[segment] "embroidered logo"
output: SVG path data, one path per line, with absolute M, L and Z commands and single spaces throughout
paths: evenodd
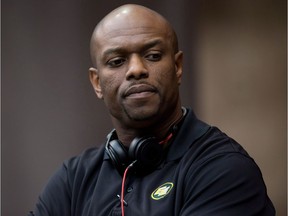
M 169 182 L 165 183 L 160 186 L 152 192 L 151 197 L 152 199 L 157 200 L 164 198 L 171 190 L 173 187 L 174 186 L 172 182 Z

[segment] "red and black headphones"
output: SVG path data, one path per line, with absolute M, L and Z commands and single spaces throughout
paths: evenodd
M 131 143 L 128 150 L 118 139 L 115 129 L 114 129 L 108 134 L 105 148 L 106 152 L 109 156 L 114 166 L 122 176 L 127 167 L 132 163 L 134 172 L 138 175 L 144 175 L 156 169 L 161 163 L 163 159 L 164 155 L 164 151 L 163 144 L 168 143 L 172 139 L 179 127 L 183 119 L 186 114 L 186 109 L 182 107 L 183 113 L 181 118 L 175 123 L 171 126 L 167 136 L 163 141 L 159 142 L 154 136 L 150 136 L 136 137 Z

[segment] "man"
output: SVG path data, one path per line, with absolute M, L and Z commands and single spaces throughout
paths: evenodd
M 178 50 L 178 44 L 176 34 L 170 25 L 162 16 L 147 8 L 137 5 L 124 5 L 111 12 L 96 26 L 91 39 L 91 54 L 93 65 L 89 70 L 91 82 L 98 98 L 103 100 L 109 111 L 114 128 L 108 136 L 102 147 L 87 150 L 82 154 L 65 162 L 51 179 L 42 193 L 36 206 L 35 215 L 40 216 L 105 216 L 109 215 L 156 216 L 220 215 L 224 216 L 239 215 L 243 216 L 256 215 L 275 215 L 275 210 L 267 194 L 260 170 L 252 159 L 239 144 L 216 128 L 208 125 L 197 119 L 191 110 L 181 106 L 179 94 L 182 72 L 182 52 Z

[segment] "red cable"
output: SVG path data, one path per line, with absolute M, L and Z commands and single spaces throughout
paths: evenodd
M 121 191 L 120 201 L 121 205 L 121 212 L 122 216 L 125 216 L 124 205 L 125 201 L 124 200 L 125 183 L 128 171 L 134 164 L 135 162 L 136 164 L 136 160 L 134 161 L 125 169 L 122 180 Z M 159 143 L 160 145 L 165 144 L 172 138 L 173 134 L 174 133 L 170 133 L 166 138 Z
M 173 134 L 174 133 L 170 133 L 165 139 L 159 142 L 160 145 L 168 143 L 168 141 L 172 138 Z
M 124 195 L 125 183 L 128 171 L 134 164 L 137 161 L 132 162 L 125 170 L 123 176 L 121 188 L 121 197 L 120 195 L 121 208 L 122 216 L 126 216 L 124 214 Z

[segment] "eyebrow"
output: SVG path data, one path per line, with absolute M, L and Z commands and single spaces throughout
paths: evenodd
M 152 40 L 143 45 L 140 49 L 142 50 L 146 50 L 155 46 L 159 44 L 163 44 L 163 40 L 159 39 L 155 39 L 153 40 Z M 103 56 L 105 56 L 115 53 L 124 53 L 126 51 L 125 48 L 119 47 L 112 47 L 114 48 L 110 48 L 104 51 Z

